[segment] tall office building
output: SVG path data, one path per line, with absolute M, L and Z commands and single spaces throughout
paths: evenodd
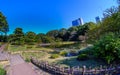
M 95 16 L 96 23 L 100 23 L 100 19 L 98 15 L 96 18 Z
M 72 26 L 77 26 L 85 24 L 84 23 L 82 18 L 79 18 L 73 21 L 72 22 Z

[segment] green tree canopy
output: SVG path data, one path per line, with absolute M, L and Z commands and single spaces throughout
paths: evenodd
M 47 31 L 46 35 L 54 38 L 58 36 L 58 32 L 60 31 L 57 30 L 52 30 L 48 32 Z
M 36 34 L 34 32 L 30 31 L 26 33 L 25 36 L 25 42 L 28 44 L 34 44 L 36 40 L 35 41 L 36 37 Z
M 24 39 L 25 41 L 24 34 L 22 28 L 16 28 L 13 35 L 15 37 L 11 38 L 13 39 L 12 42 L 13 43 L 16 45 L 20 45 L 24 44 Z
M 109 64 L 116 61 L 118 62 L 120 59 L 120 38 L 114 34 L 112 33 L 110 33 L 104 36 L 98 41 L 94 44 L 94 46 L 92 50 L 94 50 L 95 53 L 92 53 L 96 56 L 94 57 L 100 58 L 104 60 Z
M 1 11 L 0 14 L 0 31 L 5 33 L 6 35 L 9 30 L 9 28 L 6 18 L 2 13 Z

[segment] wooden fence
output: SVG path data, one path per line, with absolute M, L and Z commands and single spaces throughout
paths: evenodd
M 38 67 L 43 70 L 52 74 L 53 75 L 120 75 L 120 67 L 116 66 L 116 67 L 111 66 L 107 67 L 100 66 L 99 68 L 93 68 L 95 69 L 90 68 L 86 68 L 86 66 L 81 67 L 77 66 L 73 67 L 61 67 L 60 65 L 50 64 L 46 61 L 38 61 L 37 59 L 33 58 L 31 58 L 31 62 Z

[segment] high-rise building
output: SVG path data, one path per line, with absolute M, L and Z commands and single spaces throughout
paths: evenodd
M 83 19 L 81 18 L 79 18 L 73 21 L 72 22 L 72 26 L 77 26 L 85 24 L 83 23 Z
M 100 23 L 100 19 L 98 15 L 96 18 L 95 16 L 96 23 Z

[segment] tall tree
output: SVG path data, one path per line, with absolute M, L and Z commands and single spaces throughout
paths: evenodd
M 66 41 L 69 37 L 69 35 L 67 35 L 67 29 L 63 28 L 59 30 L 59 33 L 57 37 L 63 39 L 61 40 Z
M 1 13 L 3 12 L 0 12 L 0 32 L 5 34 L 5 36 L 3 40 L 6 41 L 7 41 L 7 35 L 6 37 L 8 30 L 9 32 L 9 28 L 8 23 L 5 16 Z
M 58 30 L 52 30 L 48 32 L 47 31 L 46 35 L 54 38 L 57 36 L 58 36 Z
M 35 41 L 36 35 L 34 32 L 30 31 L 29 33 L 28 31 L 25 35 L 25 42 L 28 44 L 34 44 L 36 40 Z
M 117 0 L 118 6 L 118 10 L 120 13 L 120 0 Z
M 119 9 L 117 7 L 113 6 L 113 7 L 106 9 L 103 14 L 104 18 L 105 18 L 109 17 L 118 12 Z
M 19 45 L 25 44 L 24 43 L 25 38 L 24 40 L 24 34 L 22 28 L 16 28 L 13 35 L 14 35 L 13 41 L 14 39 L 13 43 L 14 41 L 14 44 Z

